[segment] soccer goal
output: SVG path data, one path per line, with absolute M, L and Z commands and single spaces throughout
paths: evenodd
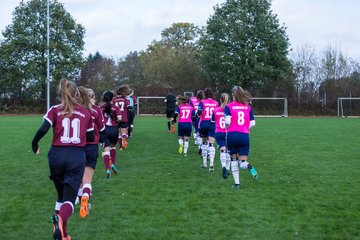
M 164 96 L 160 97 L 161 96 L 140 96 L 138 97 L 137 98 L 137 115 L 164 115 L 165 113 L 165 101 L 164 103 L 165 98 Z
M 338 115 L 340 117 L 359 117 L 360 115 L 360 98 L 352 98 L 344 97 L 340 97 L 339 96 L 337 105 Z
M 287 98 L 270 98 L 264 97 L 258 98 L 254 97 L 252 103 L 252 107 L 256 118 L 257 117 L 288 117 L 288 105 Z

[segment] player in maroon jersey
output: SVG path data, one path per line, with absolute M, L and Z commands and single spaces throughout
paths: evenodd
M 122 85 L 117 89 L 116 94 L 117 94 L 116 98 L 113 101 L 114 105 L 118 106 L 120 110 L 121 114 L 121 119 L 118 124 L 119 132 L 118 141 L 120 150 L 127 148 L 128 144 L 127 142 L 128 134 L 128 114 L 129 102 L 126 98 L 126 96 L 130 94 L 130 89 L 128 85 Z
M 57 199 L 55 207 L 55 213 L 52 217 L 53 227 L 53 239 L 71 239 L 67 232 L 67 222 L 73 213 L 75 200 L 82 180 L 86 162 L 86 158 L 85 147 L 86 143 L 94 140 L 94 130 L 90 111 L 84 107 L 77 103 L 77 99 L 79 93 L 75 83 L 65 79 L 61 79 L 59 86 L 59 94 L 61 97 L 61 104 L 53 106 L 48 110 L 44 117 L 44 122 L 35 135 L 32 142 L 32 151 L 38 155 L 40 151 L 38 143 L 51 127 L 53 128 L 53 134 L 52 143 L 48 155 L 48 159 L 50 170 L 50 178 L 53 182 L 57 193 Z
M 103 103 L 100 107 L 102 111 L 104 117 L 105 127 L 105 136 L 103 146 L 103 154 L 102 152 L 106 173 L 106 177 L 108 178 L 111 176 L 110 167 L 114 174 L 118 174 L 118 170 L 116 164 L 116 143 L 117 145 L 119 131 L 118 130 L 118 124 L 121 120 L 121 113 L 119 107 L 115 106 L 112 101 L 114 96 L 113 92 L 108 91 L 103 94 Z
M 105 132 L 105 127 L 103 115 L 101 109 L 95 103 L 95 95 L 93 90 L 81 86 L 78 87 L 80 95 L 79 101 L 82 105 L 87 107 L 91 111 L 91 115 L 94 125 L 94 141 L 90 142 L 87 142 L 85 149 L 86 149 L 86 165 L 84 174 L 80 188 L 78 194 L 80 198 L 80 217 L 85 219 L 89 212 L 89 199 L 92 195 L 92 178 L 96 167 L 98 156 L 98 143 L 103 141 L 104 136 Z

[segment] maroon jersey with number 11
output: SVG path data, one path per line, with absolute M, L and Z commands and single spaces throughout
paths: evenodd
M 60 105 L 56 105 L 50 108 L 44 117 L 44 119 L 50 123 L 53 128 L 53 133 L 52 146 L 78 146 L 82 147 L 86 145 L 86 131 L 93 131 L 93 123 L 91 118 L 91 114 L 89 110 L 81 106 L 77 105 L 74 106 L 74 112 L 70 116 L 66 116 L 66 113 L 62 112 L 64 106 Z

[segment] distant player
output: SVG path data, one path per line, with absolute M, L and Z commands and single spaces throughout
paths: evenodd
M 134 90 L 132 89 L 130 89 L 130 94 L 125 98 L 127 99 L 129 103 L 128 110 L 128 137 L 131 137 L 133 133 L 134 123 L 136 107 L 137 107 L 137 102 L 136 98 L 134 94 Z
M 230 98 L 228 94 L 226 93 L 222 93 L 220 97 L 220 106 L 214 109 L 213 115 L 212 117 L 212 121 L 215 122 L 215 137 L 218 147 L 220 151 L 220 160 L 222 168 L 222 175 L 224 179 L 227 179 L 230 172 L 230 156 L 227 150 L 226 141 L 226 131 L 225 120 L 224 107 L 230 102 Z
M 115 106 L 112 102 L 113 98 L 113 92 L 108 91 L 103 94 L 103 103 L 100 107 L 102 111 L 104 117 L 105 127 L 105 132 L 106 132 L 104 141 L 103 146 L 103 159 L 105 167 L 106 173 L 105 173 L 107 178 L 111 177 L 110 167 L 115 175 L 119 171 L 116 165 L 116 146 L 118 139 L 119 132 L 118 128 L 118 124 L 121 120 L 121 113 L 119 107 Z
M 176 103 L 176 97 L 173 93 L 172 90 L 173 92 L 172 88 L 170 88 L 166 97 L 165 98 L 164 102 L 166 103 L 166 115 L 167 119 L 168 131 L 169 132 L 175 133 L 176 130 L 175 129 L 174 123 L 172 121 L 175 113 L 177 101 Z
M 182 155 L 187 156 L 187 153 L 189 145 L 189 139 L 191 135 L 192 129 L 192 123 L 194 119 L 195 121 L 195 113 L 194 109 L 188 102 L 188 97 L 184 96 L 178 96 L 177 100 L 178 104 L 178 106 L 175 112 L 173 122 L 176 123 L 177 119 L 178 116 L 178 134 L 179 150 L 179 154 L 184 154 Z
M 59 94 L 61 97 L 61 104 L 53 106 L 48 110 L 44 117 L 44 122 L 37 132 L 32 141 L 32 151 L 38 155 L 40 151 L 38 143 L 51 127 L 53 128 L 53 134 L 52 143 L 48 155 L 48 159 L 50 170 L 50 178 L 53 182 L 57 193 L 57 199 L 55 207 L 55 214 L 51 217 L 53 225 L 53 239 L 60 239 L 67 240 L 71 239 L 67 231 L 67 223 L 74 210 L 75 199 L 83 177 L 86 161 L 85 147 L 86 143 L 94 140 L 94 130 L 90 111 L 84 107 L 78 104 L 77 100 L 79 93 L 75 83 L 65 79 L 61 79 L 59 86 Z
M 80 218 L 86 218 L 89 213 L 89 200 L 92 195 L 92 180 L 97 163 L 99 149 L 98 148 L 99 142 L 103 142 L 105 131 L 105 127 L 103 115 L 101 109 L 95 103 L 95 95 L 94 90 L 79 86 L 80 99 L 79 99 L 82 105 L 87 106 L 91 113 L 92 118 L 94 126 L 94 141 L 87 142 L 85 149 L 86 149 L 86 166 L 81 185 L 79 189 L 78 195 L 80 198 Z
M 225 111 L 225 123 L 227 127 L 227 144 L 229 152 L 231 156 L 231 165 L 232 173 L 234 180 L 234 188 L 240 188 L 239 171 L 239 165 L 241 169 L 248 169 L 251 175 L 255 179 L 259 178 L 257 172 L 251 164 L 247 162 L 250 148 L 250 138 L 249 136 L 251 127 L 255 126 L 255 120 L 253 112 L 251 106 L 248 104 L 252 101 L 252 97 L 249 93 L 238 86 L 234 86 L 232 89 L 233 102 L 232 102 L 225 106 L 224 113 Z
M 194 132 L 193 134 L 194 138 L 194 142 L 198 147 L 199 151 L 199 155 L 201 153 L 202 139 L 199 133 L 199 117 L 196 117 L 195 121 L 193 123 Z M 190 105 L 194 107 L 195 112 L 197 111 L 199 103 L 204 97 L 204 91 L 202 90 L 198 90 L 197 92 L 196 90 L 196 95 L 190 98 Z
M 116 94 L 118 95 L 114 98 L 113 102 L 115 106 L 119 107 L 121 114 L 121 119 L 118 123 L 119 133 L 118 138 L 119 146 L 119 150 L 126 149 L 128 145 L 127 141 L 128 137 L 128 114 L 129 102 L 126 97 L 129 93 L 130 95 L 130 89 L 128 85 L 122 85 L 117 89 Z
M 212 91 L 209 87 L 204 90 L 205 98 L 200 101 L 197 112 L 197 114 L 200 118 L 200 127 L 199 132 L 202 139 L 202 158 L 203 162 L 201 166 L 203 168 L 207 168 L 207 156 L 209 151 L 210 164 L 209 169 L 210 173 L 214 171 L 214 167 L 215 149 L 214 145 L 215 139 L 215 125 L 211 121 L 212 116 L 214 109 L 218 107 L 218 103 L 216 100 L 212 99 L 213 95 Z

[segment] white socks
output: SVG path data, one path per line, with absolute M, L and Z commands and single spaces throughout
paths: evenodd
M 184 154 L 188 154 L 187 153 L 189 145 L 189 141 L 187 140 L 185 140 L 184 145 Z
M 240 184 L 239 173 L 239 161 L 237 160 L 232 160 L 231 163 L 232 174 L 234 179 L 234 183 L 236 184 Z
M 242 162 L 244 161 L 240 161 L 240 168 L 244 170 L 247 170 L 248 168 L 249 163 L 246 161 Z
M 226 167 L 227 155 L 226 157 L 227 153 L 222 150 L 221 149 L 220 158 L 222 168 Z

